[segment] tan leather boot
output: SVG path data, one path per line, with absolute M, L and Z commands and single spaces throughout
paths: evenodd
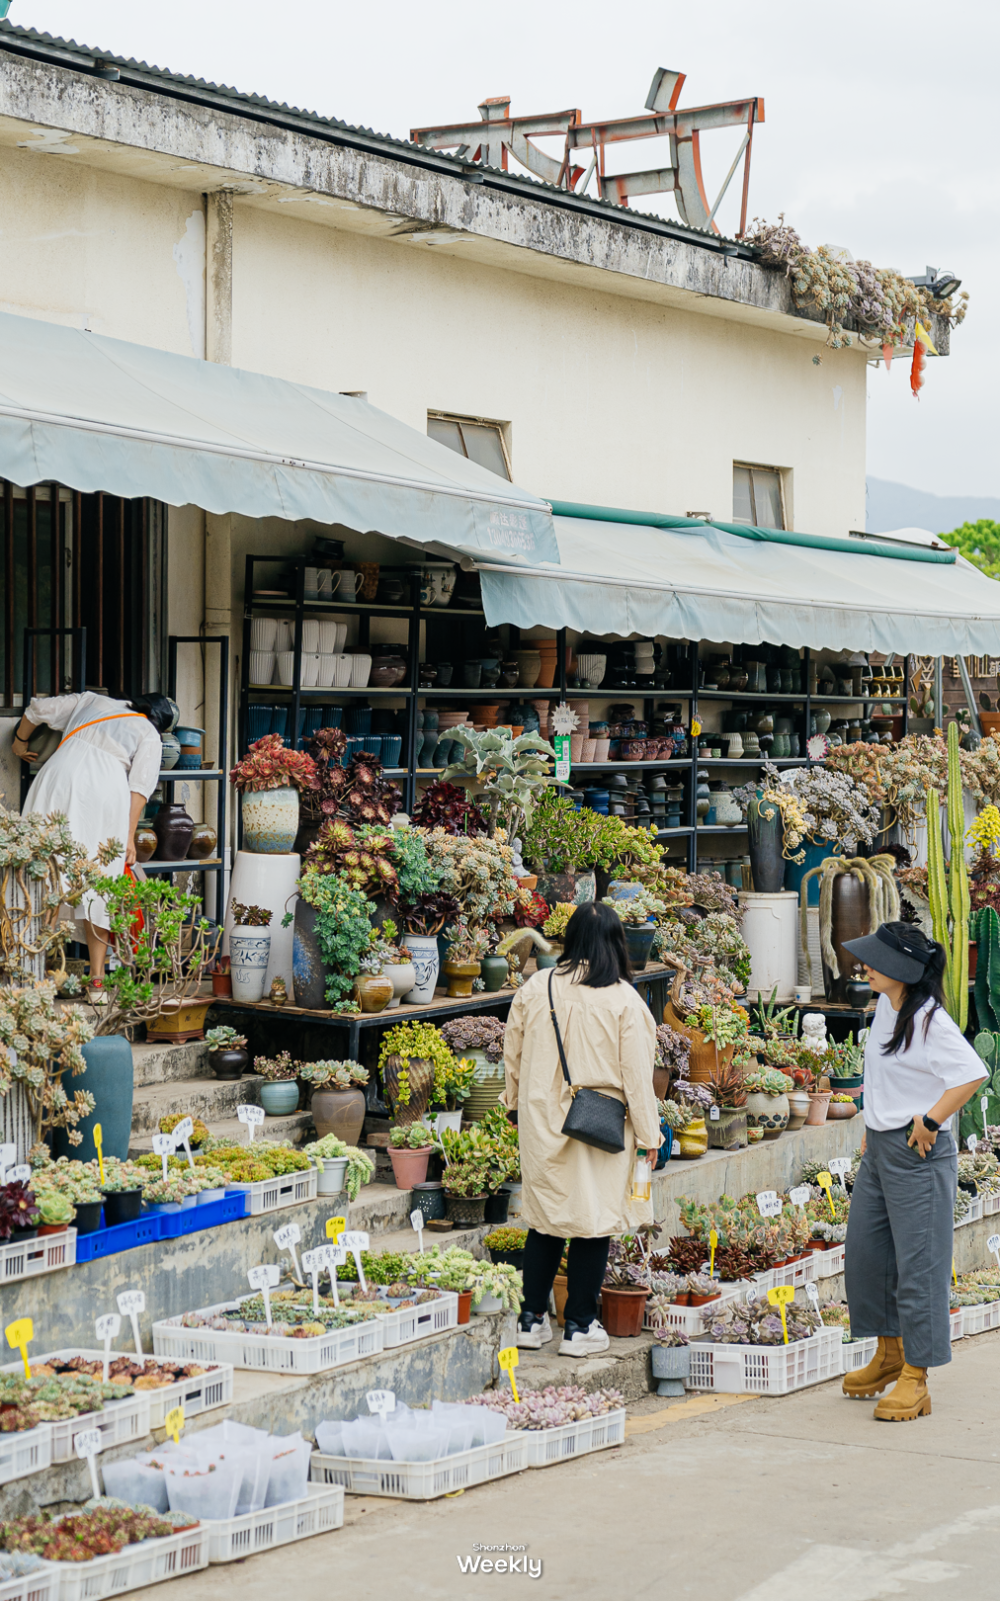
M 846 1375 L 843 1381 L 843 1393 L 850 1398 L 868 1398 L 880 1394 L 901 1375 L 904 1367 L 904 1355 L 902 1339 L 898 1337 L 879 1337 L 877 1351 L 873 1359 L 864 1368 Z
M 926 1382 L 927 1369 L 915 1367 L 905 1363 L 899 1379 L 891 1391 L 879 1400 L 873 1414 L 876 1419 L 887 1421 L 907 1421 L 931 1413 L 931 1403 Z

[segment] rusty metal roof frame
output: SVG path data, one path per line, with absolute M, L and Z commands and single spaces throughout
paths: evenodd
M 596 216 L 644 232 L 699 246 L 714 254 L 754 260 L 754 251 L 745 244 L 699 227 L 645 213 L 597 197 L 580 196 L 539 179 L 482 165 L 306 110 L 187 75 L 179 74 L 5 21 L 0 21 L 0 50 L 177 99 L 216 108 L 227 113 L 404 162 L 462 180 L 510 192 L 580 214 Z

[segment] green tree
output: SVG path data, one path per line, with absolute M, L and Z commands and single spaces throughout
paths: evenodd
M 944 542 L 958 550 L 964 557 L 990 577 L 1000 579 L 1000 523 L 985 518 L 972 522 L 966 522 L 952 531 L 941 535 Z

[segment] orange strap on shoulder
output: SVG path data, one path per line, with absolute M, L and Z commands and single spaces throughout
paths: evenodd
M 78 733 L 90 727 L 109 721 L 115 721 L 127 718 L 139 718 L 145 715 L 140 713 L 121 713 L 96 719 L 82 725 L 68 733 L 61 742 L 59 748 Z

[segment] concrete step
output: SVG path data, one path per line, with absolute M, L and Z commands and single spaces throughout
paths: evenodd
M 608 1351 L 589 1357 L 559 1356 L 562 1329 L 552 1318 L 553 1340 L 538 1351 L 520 1350 L 517 1378 L 519 1388 L 537 1390 L 547 1386 L 580 1385 L 588 1392 L 607 1387 L 620 1391 L 626 1402 L 633 1402 L 649 1395 L 651 1387 L 651 1368 L 649 1352 L 656 1339 L 652 1334 L 645 1333 L 629 1338 L 611 1338 Z
M 294 1145 L 300 1145 L 314 1137 L 314 1129 L 310 1112 L 298 1112 L 285 1117 L 268 1117 L 263 1127 L 264 1138 L 274 1141 L 289 1141 Z M 247 1128 L 236 1119 L 213 1119 L 210 1126 L 213 1135 L 234 1144 L 243 1145 L 247 1143 Z M 152 1150 L 152 1137 L 157 1128 L 137 1133 L 134 1127 L 130 1139 L 130 1157 L 146 1154 Z M 179 1103 L 174 1111 L 188 1110 Z
M 157 1132 L 160 1117 L 180 1112 L 201 1118 L 215 1133 L 225 1120 L 236 1121 L 235 1108 L 242 1103 L 260 1104 L 259 1086 L 264 1082 L 259 1076 L 248 1075 L 238 1080 L 219 1080 L 213 1077 L 180 1078 L 137 1086 L 134 1092 L 132 1125 L 133 1135 Z
M 206 1078 L 215 1081 L 211 1065 L 211 1054 L 203 1040 L 179 1045 L 151 1044 L 132 1044 L 134 1084 L 138 1087 L 180 1079 Z

